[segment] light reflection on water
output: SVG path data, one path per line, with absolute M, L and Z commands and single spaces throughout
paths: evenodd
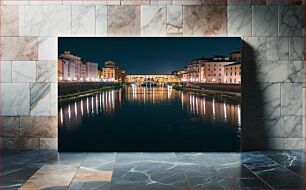
M 214 98 L 208 98 L 195 93 L 181 92 L 172 89 L 170 85 L 167 87 L 134 87 L 136 88 L 129 87 L 125 87 L 125 89 L 105 91 L 94 95 L 65 104 L 59 107 L 60 123 L 62 125 L 67 122 L 71 122 L 72 125 L 83 117 L 84 113 L 88 116 L 100 115 L 111 116 L 118 110 L 119 110 L 122 103 L 122 100 L 128 102 L 146 105 L 147 104 L 156 104 L 168 101 L 174 101 L 177 97 L 180 102 L 182 111 L 183 111 L 192 116 L 208 120 L 226 121 L 239 127 L 241 126 L 240 105 L 238 104 L 227 103 L 221 100 L 217 100 Z M 85 104 L 86 110 L 84 110 L 83 101 L 87 102 Z M 71 118 L 73 114 L 76 118 Z M 74 109 L 71 108 L 73 105 Z
M 128 145 L 131 141 L 126 135 L 127 132 L 134 140 L 136 144 L 130 146 L 137 146 L 141 143 L 146 151 L 146 140 L 138 139 L 149 134 L 158 135 L 160 142 L 156 143 L 156 149 L 149 147 L 151 151 L 160 150 L 158 147 L 167 147 L 163 150 L 174 150 L 170 148 L 176 145 L 171 143 L 177 141 L 176 144 L 182 141 L 181 147 L 186 146 L 185 149 L 174 149 L 178 151 L 189 151 L 188 147 L 196 147 L 192 151 L 205 150 L 211 151 L 215 149 L 213 143 L 219 143 L 219 150 L 223 151 L 239 149 L 241 118 L 240 102 L 231 102 L 223 99 L 205 96 L 193 93 L 178 91 L 169 86 L 159 87 L 133 87 L 129 86 L 118 90 L 109 90 L 86 97 L 65 103 L 59 103 L 59 125 L 60 129 L 59 133 L 60 141 L 59 146 L 61 150 L 75 150 L 75 143 L 86 148 L 75 151 L 87 151 L 87 147 L 97 146 L 92 151 L 102 151 L 100 144 L 106 144 L 109 142 L 115 142 L 114 149 L 106 149 L 106 151 L 115 151 L 124 144 L 127 148 L 121 151 L 141 151 L 144 149 L 129 149 Z M 228 139 L 223 142 L 214 142 L 214 136 L 219 134 L 222 136 L 228 134 Z M 117 136 L 116 141 L 108 140 L 109 136 Z M 227 148 L 222 148 L 223 144 L 229 144 Z M 147 135 L 148 141 L 156 141 L 156 139 L 150 139 Z M 145 130 L 148 125 L 152 129 Z M 191 139 L 195 139 L 193 145 Z M 107 145 L 112 147 L 114 143 Z M 231 142 L 234 146 L 230 147 Z M 64 147 L 63 144 L 69 144 Z

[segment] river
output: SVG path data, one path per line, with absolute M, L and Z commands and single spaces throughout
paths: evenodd
M 58 123 L 59 125 L 59 151 L 171 151 L 240 151 L 241 108 L 240 102 L 233 102 L 215 97 L 207 97 L 197 94 L 179 91 L 171 88 L 171 86 L 161 87 L 137 87 L 127 86 L 121 89 L 106 91 L 65 103 L 59 103 Z

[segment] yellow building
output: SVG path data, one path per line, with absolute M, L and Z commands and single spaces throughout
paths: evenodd
M 115 62 L 111 61 L 107 61 L 106 63 L 105 61 L 105 65 L 102 69 L 101 74 L 100 76 L 102 80 L 106 81 L 110 81 L 123 82 L 124 80 L 125 75 L 125 71 L 115 64 Z
M 224 66 L 224 83 L 239 84 L 241 83 L 241 63 L 239 62 L 234 62 L 236 63 L 229 64 Z

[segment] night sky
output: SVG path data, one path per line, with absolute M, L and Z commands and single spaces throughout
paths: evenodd
M 66 51 L 71 51 L 71 53 L 78 56 L 87 61 L 99 63 L 100 68 L 104 66 L 104 62 L 108 60 L 114 60 L 122 69 L 126 70 L 126 74 L 164 74 L 171 73 L 172 71 L 181 69 L 186 65 L 186 61 L 197 58 L 204 57 L 209 57 L 215 55 L 221 55 L 228 56 L 230 52 L 240 50 L 240 38 L 232 38 L 226 37 L 222 38 L 218 37 L 214 38 L 194 37 L 188 37 L 184 38 L 180 37 L 129 37 L 59 37 L 58 46 L 58 53 L 59 55 Z

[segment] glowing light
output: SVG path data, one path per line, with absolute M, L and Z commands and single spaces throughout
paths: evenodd
M 94 104 L 93 95 L 91 99 L 91 103 L 92 115 L 94 112 Z
M 214 98 L 212 103 L 213 111 L 213 119 L 215 119 L 215 100 Z
M 60 112 L 60 116 L 61 124 L 63 124 L 63 111 L 61 107 Z
M 83 115 L 83 100 L 81 100 L 81 115 Z
M 206 115 L 206 99 L 204 97 L 203 101 L 204 115 Z
M 80 78 L 80 81 L 83 81 L 83 78 Z
M 71 118 L 71 108 L 69 103 L 68 108 L 68 115 L 70 121 Z
M 102 97 L 100 92 L 99 96 L 99 100 L 100 112 L 102 112 Z
M 89 113 L 89 100 L 87 96 L 86 102 L 87 114 Z
M 227 120 L 227 114 L 226 109 L 226 105 L 225 102 L 223 108 L 224 106 L 224 119 Z
M 74 105 L 75 109 L 74 112 L 75 110 L 75 117 L 77 117 L 77 103 L 75 101 L 75 107 Z
M 240 110 L 240 106 L 239 104 L 237 110 L 238 108 L 238 125 L 240 128 L 241 124 L 241 119 Z
M 196 109 L 196 113 L 197 115 L 199 111 L 198 110 L 198 97 L 196 97 L 195 102 Z
M 59 77 L 59 80 L 63 80 L 63 77 Z

